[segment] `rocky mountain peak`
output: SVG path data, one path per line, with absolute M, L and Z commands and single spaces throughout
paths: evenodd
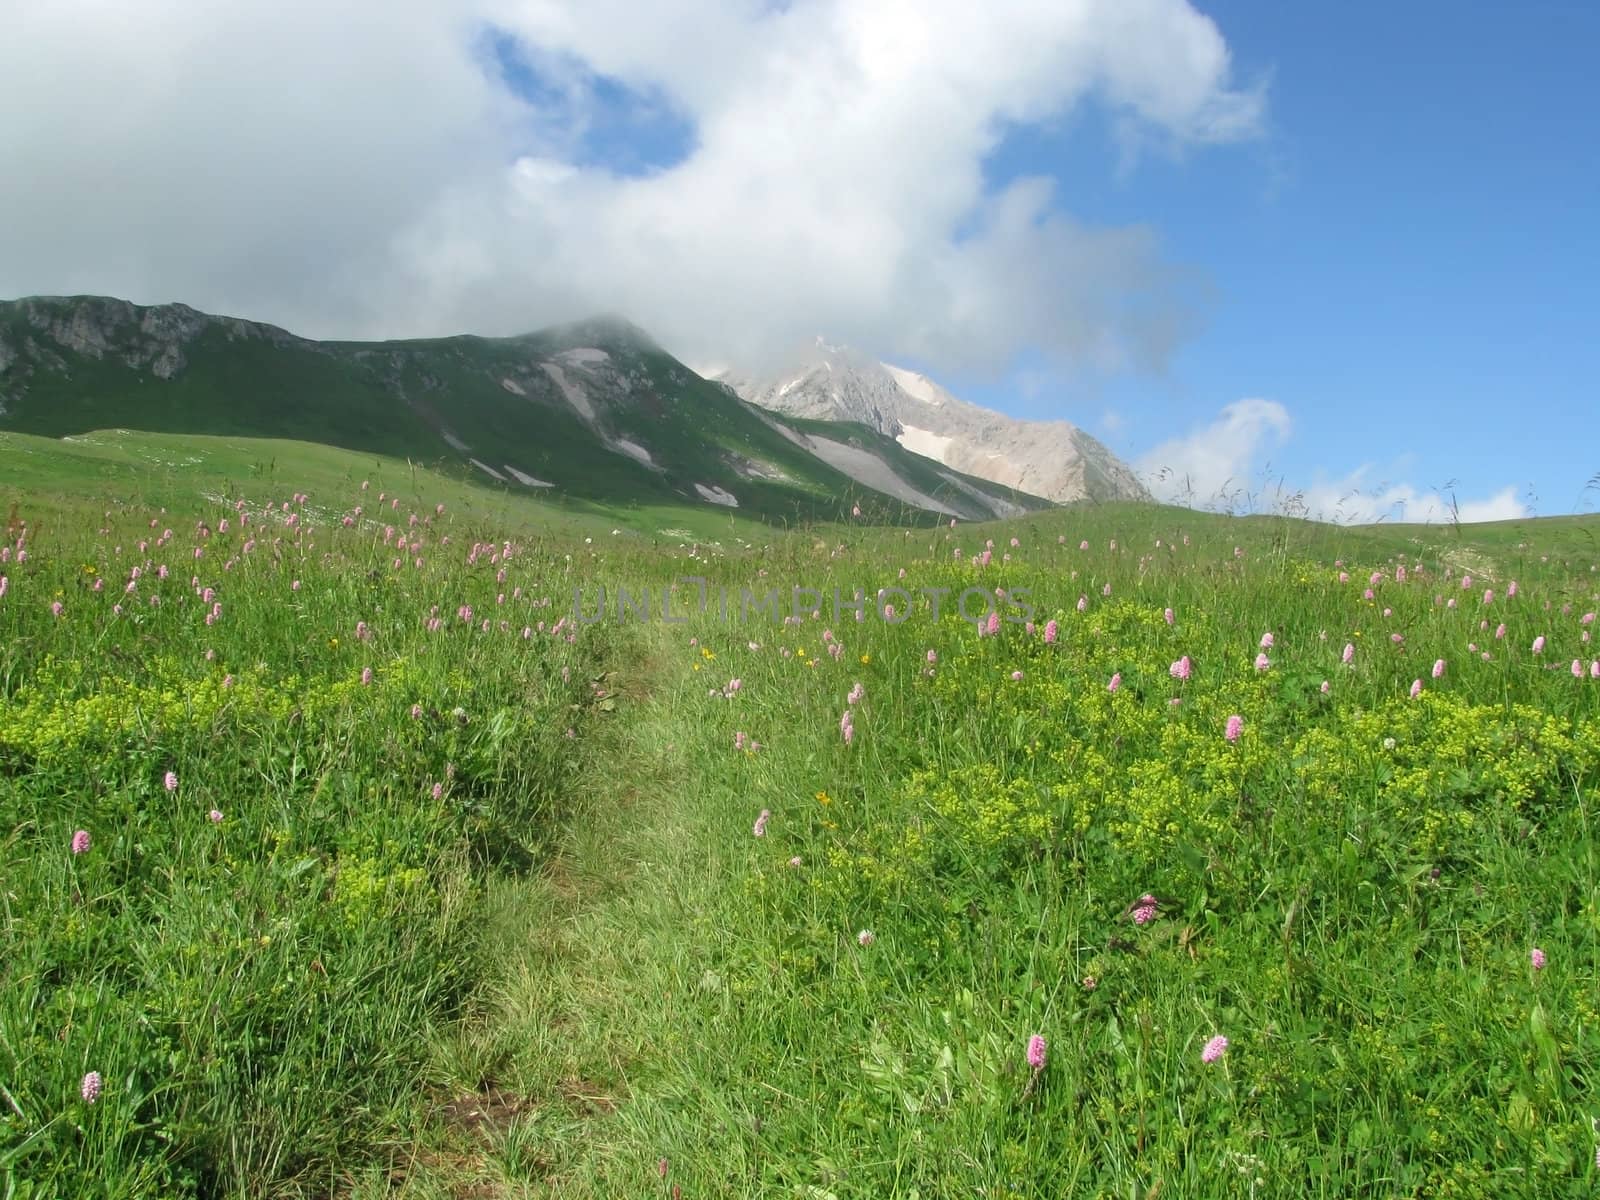
M 1024 421 L 961 400 L 922 373 L 881 362 L 851 348 L 830 344 L 821 336 L 783 370 L 755 377 L 728 370 L 719 377 L 745 400 L 771 411 L 808 419 L 860 422 L 899 442 L 905 448 L 965 473 L 1055 501 L 1150 499 L 1149 494 L 1130 468 L 1093 437 L 1066 421 Z

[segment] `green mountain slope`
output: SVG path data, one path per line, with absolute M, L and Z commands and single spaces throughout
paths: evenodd
M 705 504 L 771 520 L 801 521 L 838 518 L 859 504 L 869 520 L 928 523 L 944 515 L 905 501 L 905 487 L 872 488 L 827 461 L 720 385 L 703 380 L 623 320 L 602 318 L 519 337 L 492 339 L 470 336 L 376 343 L 316 342 L 255 322 L 204 314 L 180 304 L 145 307 L 104 297 L 38 297 L 0 303 L 0 429 L 58 438 L 112 427 L 166 433 L 286 438 L 407 459 L 534 493 L 551 493 L 615 504 Z M 1000 511 L 969 499 L 959 515 L 981 517 Z

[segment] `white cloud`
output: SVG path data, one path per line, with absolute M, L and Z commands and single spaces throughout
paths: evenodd
M 1193 505 L 1232 510 L 1249 487 L 1250 476 L 1262 448 L 1281 444 L 1290 434 L 1291 422 L 1286 407 L 1275 401 L 1250 397 L 1225 406 L 1216 420 L 1186 436 L 1165 441 L 1140 457 L 1135 466 L 1154 495 L 1161 499 Z
M 1364 465 L 1333 481 L 1318 477 L 1308 486 L 1296 486 L 1294 481 L 1274 473 L 1262 453 L 1282 447 L 1290 437 L 1293 423 L 1285 406 L 1273 400 L 1244 399 L 1225 406 L 1216 420 L 1183 437 L 1168 440 L 1138 458 L 1136 468 L 1154 495 L 1164 501 L 1229 512 L 1280 512 L 1340 523 L 1471 523 L 1516 519 L 1530 514 L 1511 485 L 1485 498 L 1464 500 L 1406 483 L 1379 479 L 1373 465 Z
M 948 368 L 994 365 L 1024 347 L 1098 366 L 1157 365 L 1193 329 L 1197 299 L 1146 228 L 1087 228 L 1056 208 L 1057 179 L 1025 179 L 987 195 L 981 165 L 1007 127 L 1053 118 L 1092 97 L 1151 137 L 1186 146 L 1250 135 L 1259 125 L 1263 96 L 1233 84 L 1227 48 L 1215 25 L 1183 0 L 799 0 L 782 7 L 751 0 L 351 0 L 153 0 L 133 7 L 104 0 L 10 0 L 0 71 L 0 295 L 89 290 L 255 316 L 323 337 L 517 331 L 599 310 L 623 312 L 684 354 L 749 357 L 820 329 L 893 355 Z M 596 76 L 616 80 L 688 122 L 695 142 L 685 161 L 646 177 L 621 177 L 577 152 L 597 104 Z M 503 31 L 543 70 L 560 102 L 537 112 L 505 87 L 485 46 L 490 30 Z
M 1357 524 L 1378 523 L 1466 524 L 1515 519 L 1530 515 L 1527 507 L 1518 497 L 1515 486 L 1507 486 L 1483 499 L 1461 499 L 1404 483 L 1367 483 L 1372 468 L 1363 466 L 1335 483 L 1317 483 L 1294 495 L 1282 491 L 1276 498 L 1281 507 L 1294 511 L 1303 509 L 1306 514 L 1318 519 Z

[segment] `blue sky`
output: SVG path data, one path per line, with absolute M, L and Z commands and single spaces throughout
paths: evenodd
M 1166 375 L 1058 376 L 1027 399 L 1017 379 L 953 381 L 973 400 L 1021 415 L 1065 415 L 1134 459 L 1179 428 L 1207 424 L 1223 404 L 1249 395 L 1279 401 L 1293 420 L 1289 438 L 1256 456 L 1301 485 L 1372 465 L 1366 483 L 1409 481 L 1432 490 L 1454 479 L 1461 496 L 1483 497 L 1511 485 L 1528 508 L 1544 513 L 1593 509 L 1597 495 L 1584 486 L 1599 470 L 1600 242 L 1595 229 L 1600 206 L 1600 94 L 1592 81 L 1600 4 L 1547 2 L 1510 7 L 1483 3 L 1283 4 L 1212 0 L 1201 5 L 1227 39 L 1239 76 L 1269 80 L 1263 135 L 1231 146 L 1139 154 L 1130 166 L 1104 111 L 1082 110 L 1054 130 L 1016 130 L 987 164 L 995 180 L 1042 171 L 1068 178 L 1059 200 L 1081 217 L 1107 223 L 1149 222 L 1172 258 L 1204 268 L 1218 291 L 1204 330 L 1179 351 Z
M 1600 447 L 1580 435 L 1600 407 L 1589 397 L 1600 367 L 1600 310 L 1593 273 L 1600 260 L 1590 207 L 1600 209 L 1600 156 L 1587 152 L 1600 111 L 1586 73 L 1600 36 L 1600 4 L 1538 0 L 1513 12 L 1487 3 L 1266 4 L 1255 0 L 1200 0 L 1230 49 L 1235 82 L 1263 90 L 1264 116 L 1252 137 L 1200 147 L 1129 127 L 1120 108 L 1094 97 L 1042 121 L 1014 122 L 981 164 L 991 194 L 1027 176 L 1053 179 L 1055 208 L 1093 226 L 1148 225 L 1167 259 L 1193 273 L 1178 286 L 1203 296 L 1192 333 L 1159 369 L 1096 369 L 1018 346 L 1004 372 L 949 369 L 878 344 L 865 346 L 927 372 L 967 399 L 1022 417 L 1072 419 L 1131 461 L 1162 466 L 1162 450 L 1206 449 L 1198 490 L 1315 490 L 1320 503 L 1360 490 L 1346 509 L 1389 519 L 1438 515 L 1433 497 L 1491 504 L 1483 513 L 1587 511 L 1598 497 L 1584 486 L 1600 469 Z M 695 129 L 662 100 L 572 63 L 542 59 L 504 35 L 491 43 L 507 83 L 545 114 L 575 102 L 588 114 L 567 151 L 571 160 L 629 176 L 672 170 L 692 154 Z M 1247 397 L 1282 406 L 1224 423 L 1220 410 Z
M 818 334 L 925 372 L 963 397 L 1023 417 L 1072 419 L 1147 472 L 1167 466 L 1192 480 L 1197 501 L 1275 481 L 1327 516 L 1441 519 L 1452 493 L 1472 518 L 1600 507 L 1591 382 L 1600 374 L 1600 251 L 1589 210 L 1600 210 L 1600 101 L 1585 75 L 1600 39 L 1600 2 L 1270 3 L 1254 0 L 666 0 L 342 0 L 160 0 L 132 9 L 61 0 L 24 5 L 0 56 L 0 296 L 90 291 L 268 320 L 309 336 L 347 338 L 516 333 L 605 311 L 625 314 L 694 366 L 758 367 Z

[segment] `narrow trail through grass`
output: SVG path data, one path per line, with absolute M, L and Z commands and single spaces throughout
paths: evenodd
M 708 936 L 701 900 L 719 881 L 715 851 L 697 833 L 693 801 L 697 772 L 675 697 L 682 674 L 662 652 L 667 630 L 645 625 L 627 631 L 620 669 L 603 680 L 617 702 L 613 718 L 592 726 L 582 750 L 584 783 L 568 803 L 569 818 L 550 860 L 530 876 L 497 880 L 487 901 L 491 955 L 501 966 L 478 1011 L 435 1049 L 442 1100 L 431 1149 L 413 1152 L 409 1171 L 375 1173 L 353 1191 L 354 1198 L 393 1194 L 397 1183 L 405 1195 L 485 1198 L 522 1195 L 607 1196 L 633 1193 L 658 1172 L 657 1161 L 617 1162 L 607 1148 L 613 1141 L 634 1145 L 649 1131 L 634 1129 L 615 1139 L 612 1127 L 639 1119 L 629 1105 L 638 1077 L 671 1051 L 657 1038 L 693 972 L 688 942 Z

